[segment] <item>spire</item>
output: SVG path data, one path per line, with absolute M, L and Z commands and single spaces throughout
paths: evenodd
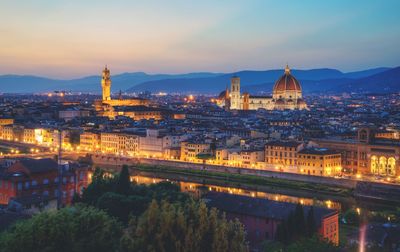
M 287 63 L 285 69 L 285 74 L 290 74 L 290 69 Z

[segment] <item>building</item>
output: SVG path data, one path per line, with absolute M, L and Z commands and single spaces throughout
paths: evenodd
M 318 139 L 312 139 L 320 148 L 328 148 L 340 152 L 342 156 L 342 166 L 345 172 L 350 173 L 380 176 L 389 179 L 394 178 L 400 174 L 400 143 L 397 141 L 393 141 L 390 139 L 382 139 L 376 138 L 374 130 L 370 128 L 360 128 L 357 133 L 357 137 L 354 139 L 330 138 Z
M 14 123 L 14 119 L 12 118 L 7 118 L 1 117 L 0 120 L 0 126 L 5 125 L 12 125 Z
M 150 157 L 156 157 L 160 158 L 163 157 L 167 158 L 176 159 L 177 155 L 180 157 L 180 153 L 172 149 L 176 148 L 180 148 L 181 142 L 186 140 L 187 136 L 183 134 L 169 134 L 159 129 L 154 129 L 148 128 L 150 129 L 146 129 L 146 134 L 139 137 L 139 150 L 141 156 Z
M 199 155 L 211 155 L 211 150 L 210 145 L 211 144 L 207 143 L 192 141 L 183 141 L 185 142 L 181 142 L 181 155 L 180 159 L 183 161 L 191 161 L 189 162 L 199 161 Z
M 304 149 L 299 151 L 297 155 L 297 162 L 299 173 L 303 174 L 319 176 L 338 176 L 342 174 L 341 157 L 340 152 L 326 149 L 322 148 L 310 148 Z
M 270 141 L 265 146 L 265 159 L 266 167 L 272 170 L 287 172 L 298 173 L 297 162 L 297 153 L 304 148 L 304 144 L 299 142 L 291 141 Z
M 261 243 L 266 240 L 274 240 L 276 237 L 277 227 L 281 224 L 283 220 L 287 220 L 289 214 L 295 210 L 296 204 L 286 202 L 274 201 L 267 199 L 262 199 L 226 193 L 220 193 L 210 192 L 203 197 L 208 207 L 214 207 L 221 211 L 225 212 L 228 220 L 238 219 L 244 225 L 247 235 L 246 237 L 253 246 Z M 314 219 L 317 227 L 317 231 L 321 238 L 326 239 L 336 245 L 339 243 L 339 227 L 338 214 L 337 210 L 317 207 L 314 207 Z M 305 217 L 306 217 L 311 206 L 303 206 Z
M 139 150 L 138 145 L 139 147 L 139 138 L 137 135 L 133 134 L 117 132 L 103 132 L 100 134 L 101 152 L 107 154 L 120 155 L 131 156 L 138 155 Z
M 302 97 L 302 89 L 298 80 L 292 75 L 288 66 L 286 66 L 284 73 L 276 82 L 273 89 L 273 96 L 254 96 L 247 93 L 241 93 L 240 77 L 235 76 L 231 78 L 231 86 L 230 93 L 228 89 L 220 93 L 220 95 L 214 101 L 217 105 L 234 110 L 255 110 L 259 109 L 274 110 L 282 110 L 307 109 L 307 105 Z
M 66 121 L 66 122 L 70 121 L 75 118 L 84 117 L 88 117 L 90 114 L 90 112 L 86 110 L 81 110 L 77 108 L 73 107 L 75 108 L 69 108 L 65 110 L 60 110 L 59 113 L 59 119 L 62 119 Z
M 99 151 L 101 146 L 101 140 L 100 133 L 95 132 L 85 131 L 80 136 L 80 148 L 85 151 Z
M 52 159 L 47 158 L 41 159 L 32 159 L 24 158 L 22 159 L 12 160 L 11 165 L 4 168 L 0 174 L 0 204 L 7 204 L 12 199 L 22 197 L 26 197 L 34 195 L 40 195 L 50 198 L 56 198 L 58 194 L 58 163 Z M 87 186 L 90 181 L 91 173 L 86 167 L 74 167 L 68 164 L 63 165 L 62 192 L 63 204 L 70 204 L 75 193 L 80 193 L 83 188 Z
M 137 121 L 140 120 L 151 120 L 149 119 L 158 120 L 162 120 L 164 116 L 164 111 L 158 108 L 145 106 L 143 105 L 139 105 L 135 106 L 116 106 L 112 107 L 108 110 L 103 113 L 103 116 L 106 116 L 110 118 L 114 118 L 118 116 L 125 116 Z
M 111 109 L 112 107 L 117 106 L 137 106 L 142 105 L 147 106 L 149 105 L 149 101 L 145 99 L 138 98 L 122 99 L 121 94 L 118 99 L 113 99 L 111 96 L 111 78 L 110 71 L 106 66 L 102 72 L 101 87 L 102 85 L 102 100 L 96 100 L 95 103 L 95 107 L 98 112 L 107 111 Z

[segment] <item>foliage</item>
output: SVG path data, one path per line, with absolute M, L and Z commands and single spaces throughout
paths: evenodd
M 130 221 L 127 232 L 125 232 L 121 240 L 121 251 L 222 251 L 247 251 L 247 246 L 245 242 L 245 234 L 242 224 L 238 221 L 227 221 L 224 215 L 220 218 L 216 209 L 208 210 L 205 204 L 201 202 L 188 201 L 184 204 L 173 204 L 163 201 L 159 204 L 156 200 L 153 200 L 144 214 L 139 218 L 134 218 Z
M 122 229 L 119 223 L 114 219 L 110 217 L 103 211 L 90 207 L 74 206 L 76 207 L 66 208 L 56 211 L 45 212 L 34 216 L 30 219 L 25 221 L 19 222 L 13 227 L 0 235 L 0 251 L 15 252 L 31 251 L 34 252 L 39 251 L 56 252 L 73 251 L 71 252 L 86 251 L 99 251 L 97 252 L 115 251 L 118 247 L 119 238 L 122 234 Z
M 314 236 L 317 231 L 316 229 L 314 217 L 314 210 L 312 206 L 307 213 L 307 217 L 305 220 L 305 216 L 303 208 L 301 204 L 297 204 L 294 212 L 291 212 L 288 217 L 287 220 L 283 220 L 281 224 L 277 226 L 276 240 L 284 244 L 288 244 L 292 242 L 306 237 L 310 237 Z
M 129 173 L 128 166 L 124 165 L 121 170 L 120 174 L 117 177 L 117 179 L 115 185 L 115 192 L 119 194 L 128 195 L 130 194 L 131 190 L 131 183 Z
M 359 225 L 360 219 L 360 217 L 356 210 L 352 209 L 348 209 L 343 216 L 347 223 L 353 225 Z
M 152 199 L 156 199 L 157 201 L 166 200 L 170 202 L 184 202 L 190 198 L 187 194 L 180 192 L 179 186 L 170 182 L 162 182 L 148 186 L 144 185 L 138 185 L 130 181 L 128 167 L 124 166 L 119 174 L 114 177 L 105 176 L 104 171 L 97 169 L 95 170 L 92 183 L 84 190 L 80 199 L 74 199 L 74 202 L 79 202 L 97 207 L 105 211 L 112 216 L 118 218 L 123 224 L 127 225 L 130 216 L 139 216 L 146 210 Z
M 340 248 L 335 246 L 327 241 L 322 239 L 315 235 L 313 237 L 301 239 L 292 243 L 288 245 L 275 241 L 269 241 L 263 244 L 263 250 L 266 252 L 339 252 Z
M 293 243 L 286 247 L 285 251 L 288 252 L 311 252 L 309 251 L 318 252 L 339 252 L 340 248 L 337 247 L 331 243 L 325 240 L 323 240 L 319 237 L 318 236 L 314 236 L 306 239 L 302 239 Z

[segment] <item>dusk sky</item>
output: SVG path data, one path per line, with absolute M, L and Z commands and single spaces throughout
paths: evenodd
M 48 0 L 24 1 L 2 0 L 0 6 L 0 74 L 29 74 L 60 78 L 72 78 L 98 74 L 106 63 L 113 73 L 144 71 L 150 73 L 177 73 L 206 71 L 217 72 L 229 72 L 248 69 L 258 70 L 283 68 L 287 62 L 294 68 L 302 69 L 328 67 L 348 71 L 384 66 L 400 66 L 400 0 L 364 1 L 268 1 L 264 0 L 222 1 L 152 1 Z

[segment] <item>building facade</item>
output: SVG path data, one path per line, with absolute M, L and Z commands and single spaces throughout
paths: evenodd
M 231 78 L 231 82 L 230 91 L 227 90 L 220 93 L 219 97 L 214 100 L 217 105 L 234 110 L 255 110 L 259 109 L 274 110 L 274 109 L 281 110 L 307 109 L 307 105 L 302 97 L 302 89 L 298 80 L 292 75 L 288 66 L 286 66 L 284 73 L 276 82 L 273 89 L 273 96 L 254 96 L 247 93 L 241 93 L 240 78 L 236 76 Z
M 341 155 L 340 152 L 326 149 L 309 148 L 311 149 L 304 149 L 298 152 L 297 157 L 297 163 L 300 174 L 312 175 L 317 176 L 337 176 L 342 175 Z
M 323 139 L 313 139 L 320 147 L 327 148 L 340 152 L 342 156 L 342 165 L 346 173 L 372 175 L 383 177 L 390 179 L 400 175 L 400 147 L 399 143 L 390 139 L 382 139 L 375 137 L 375 133 L 373 129 L 367 128 L 359 128 L 356 139 L 340 139 L 336 138 L 330 139 L 329 138 Z

